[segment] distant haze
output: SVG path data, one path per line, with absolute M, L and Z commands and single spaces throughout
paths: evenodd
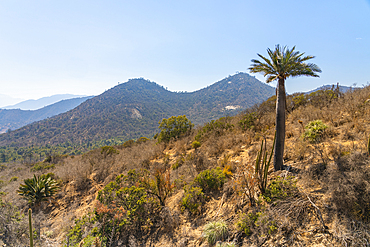
M 35 100 L 32 99 L 30 100 L 23 101 L 14 105 L 10 105 L 2 107 L 0 108 L 7 109 L 11 109 L 32 110 L 36 110 L 63 100 L 75 98 L 84 97 L 87 95 L 83 95 L 63 94 L 57 94 L 59 95 L 54 95 L 46 97 L 45 97 Z
M 7 95 L 1 94 L 0 95 L 0 108 L 4 107 L 4 106 L 16 104 L 24 100 L 25 99 L 14 98 Z

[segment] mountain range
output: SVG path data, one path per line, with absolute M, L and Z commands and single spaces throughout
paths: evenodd
M 28 124 L 48 118 L 70 110 L 74 108 L 80 104 L 88 99 L 92 98 L 94 96 L 87 96 L 85 97 L 68 99 L 59 101 L 59 102 L 49 105 L 37 110 L 32 110 L 10 109 L 0 109 L 0 133 L 3 133 L 9 130 L 12 130 L 20 128 Z
M 345 93 L 350 90 L 357 89 L 359 89 L 359 87 L 355 87 L 343 86 L 338 84 L 336 85 L 324 85 L 322 86 L 307 92 L 304 93 L 309 94 L 311 94 L 309 93 L 315 92 L 319 90 L 326 90 L 334 88 L 335 89 L 338 85 L 339 87 L 339 91 L 343 93 Z
M 15 98 L 14 98 L 10 96 L 2 94 L 0 94 L 0 108 L 5 107 L 6 105 L 19 103 L 20 102 L 24 100 L 25 99 Z
M 36 110 L 50 105 L 58 102 L 62 100 L 66 100 L 69 99 L 86 97 L 86 95 L 82 95 L 64 94 L 56 94 L 58 95 L 54 95 L 46 97 L 45 97 L 35 100 L 33 99 L 22 101 L 14 105 L 12 105 L 1 107 L 3 109 L 12 109 L 31 110 Z
M 164 118 L 176 115 L 186 115 L 194 124 L 199 125 L 220 117 L 235 114 L 257 103 L 261 103 L 275 93 L 275 89 L 245 73 L 239 73 L 234 76 L 230 76 L 203 89 L 189 93 L 171 92 L 155 83 L 142 78 L 132 79 L 125 83 L 116 86 L 100 95 L 87 100 L 72 110 L 44 120 L 27 125 L 17 130 L 8 132 L 0 135 L 0 146 L 10 145 L 15 146 L 22 146 L 70 143 L 80 143 L 103 140 L 113 138 L 118 138 L 125 140 L 138 138 L 142 136 L 151 137 L 158 131 L 158 122 Z

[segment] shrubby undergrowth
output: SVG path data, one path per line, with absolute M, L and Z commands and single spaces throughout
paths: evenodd
M 368 141 L 370 106 L 368 102 L 370 91 L 368 87 L 362 90 L 341 94 L 333 89 L 312 94 L 296 94 L 287 96 L 287 133 L 284 160 L 288 170 L 277 172 L 267 169 L 265 174 L 267 179 L 265 189 L 261 190 L 255 166 L 262 140 L 267 140 L 266 150 L 270 153 L 273 137 L 275 104 L 276 96 L 236 116 L 219 119 L 160 143 L 144 138 L 123 142 L 117 146 L 104 145 L 83 155 L 61 155 L 51 154 L 40 161 L 30 159 L 25 155 L 23 164 L 7 163 L 0 167 L 1 190 L 8 192 L 1 202 L 0 215 L 6 217 L 13 233 L 8 240 L 4 240 L 4 226 L 0 224 L 0 238 L 3 242 L 24 241 L 16 234 L 25 230 L 20 210 L 27 207 L 14 193 L 24 179 L 50 172 L 55 173 L 62 188 L 54 198 L 50 198 L 42 208 L 47 216 L 56 215 L 59 210 L 68 216 L 62 230 L 54 230 L 44 235 L 57 236 L 70 246 L 93 246 L 97 243 L 108 246 L 152 243 L 157 246 L 166 243 L 164 239 L 173 239 L 183 246 L 201 242 L 195 237 L 208 223 L 223 222 L 227 225 L 227 238 L 217 238 L 216 246 L 249 246 L 263 243 L 267 246 L 283 245 L 292 246 L 318 244 L 330 246 L 362 246 L 369 241 L 369 158 L 366 153 Z M 81 203 L 89 213 L 71 222 Z M 13 204 L 5 201 L 16 198 Z

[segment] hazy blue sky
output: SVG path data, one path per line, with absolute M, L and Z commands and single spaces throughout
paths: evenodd
M 273 48 L 277 44 L 292 46 L 296 45 L 297 50 L 317 57 L 311 61 L 320 66 L 323 72 L 320 78 L 304 78 L 288 79 L 286 86 L 289 93 L 309 90 L 325 84 L 340 83 L 344 85 L 359 85 L 370 83 L 370 0 L 314 0 L 310 1 L 280 0 L 204 1 L 200 0 L 154 1 L 147 0 L 127 1 L 74 1 L 36 1 L 1 0 L 0 5 L 0 94 L 27 99 L 35 99 L 49 95 L 66 93 L 90 95 L 97 95 L 114 86 L 131 78 L 143 77 L 166 87 L 172 91 L 194 91 L 220 80 L 239 71 L 247 72 L 253 58 L 257 58 L 257 52 L 266 55 L 266 48 Z M 260 75 L 255 76 L 260 79 L 265 79 Z

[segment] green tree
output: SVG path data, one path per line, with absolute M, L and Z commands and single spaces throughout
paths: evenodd
M 17 189 L 18 194 L 28 200 L 29 204 L 36 207 L 40 205 L 42 201 L 46 201 L 47 200 L 55 194 L 59 188 L 59 187 L 56 181 L 49 176 L 48 175 L 44 175 L 38 176 L 34 175 L 34 177 L 30 179 L 25 179 L 24 182 L 26 184 L 21 184 L 18 190 Z
M 276 45 L 275 50 L 267 49 L 269 59 L 259 54 L 257 54 L 263 61 L 252 59 L 251 67 L 249 67 L 250 72 L 255 73 L 261 73 L 267 76 L 266 82 L 268 83 L 276 80 L 278 81 L 276 93 L 277 94 L 276 107 L 276 142 L 274 150 L 274 170 L 283 170 L 283 160 L 285 136 L 285 118 L 286 102 L 285 81 L 288 77 L 305 76 L 319 77 L 315 72 L 321 72 L 321 69 L 316 65 L 312 63 L 306 63 L 306 61 L 315 57 L 313 56 L 304 56 L 304 53 L 300 53 L 299 51 L 295 51 L 295 46 L 291 49 L 287 48 L 286 46 L 282 47 L 280 45 Z
M 194 126 L 195 125 L 191 123 L 191 121 L 187 119 L 185 115 L 174 117 L 176 116 L 173 116 L 167 119 L 163 119 L 159 124 L 159 129 L 160 127 L 161 131 L 158 136 L 158 142 L 168 142 L 173 138 L 175 139 L 189 132 Z

